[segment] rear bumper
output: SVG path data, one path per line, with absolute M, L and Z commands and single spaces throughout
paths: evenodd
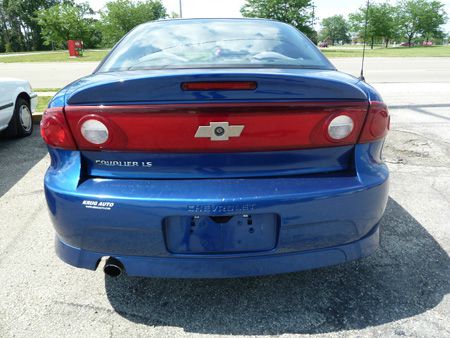
M 228 278 L 250 276 L 257 276 L 293 272 L 339 264 L 361 258 L 371 254 L 379 247 L 379 228 L 377 224 L 366 236 L 357 241 L 344 245 L 323 249 L 289 253 L 227 258 L 217 257 L 194 258 L 190 257 L 173 257 L 115 256 L 123 265 L 128 276 L 137 276 L 179 278 Z M 57 255 L 65 262 L 74 266 L 95 270 L 100 259 L 108 254 L 79 249 L 66 244 L 56 237 L 55 246 Z
M 342 263 L 368 255 L 376 249 L 379 241 L 377 225 L 384 211 L 388 195 L 388 170 L 380 160 L 382 141 L 355 146 L 355 175 L 325 175 L 273 178 L 244 179 L 154 180 L 93 179 L 80 181 L 81 160 L 79 152 L 50 149 L 52 157 L 52 165 L 46 174 L 45 183 L 46 196 L 50 212 L 57 234 L 57 255 L 68 264 L 94 270 L 102 256 L 114 256 L 122 262 L 128 275 L 172 277 L 232 277 L 271 274 L 295 271 Z M 163 223 L 168 216 L 237 215 L 243 214 L 275 214 L 279 216 L 279 225 L 275 248 L 267 251 L 220 254 L 173 254 L 167 248 Z

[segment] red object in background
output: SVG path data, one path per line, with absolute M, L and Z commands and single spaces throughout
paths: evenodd
M 83 42 L 80 40 L 68 40 L 67 43 L 68 44 L 69 56 L 74 57 L 82 56 L 83 46 Z

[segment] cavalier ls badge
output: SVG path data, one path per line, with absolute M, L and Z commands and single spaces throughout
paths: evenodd
M 227 141 L 231 137 L 239 137 L 241 134 L 245 126 L 241 125 L 231 125 L 227 122 L 210 122 L 209 126 L 199 126 L 194 138 L 209 138 L 213 141 Z

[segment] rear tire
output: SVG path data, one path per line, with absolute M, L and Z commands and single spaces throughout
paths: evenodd
M 29 101 L 21 97 L 19 97 L 16 101 L 14 112 L 10 122 L 5 132 L 5 136 L 10 137 L 23 137 L 31 135 L 33 131 L 33 127 L 32 114 Z

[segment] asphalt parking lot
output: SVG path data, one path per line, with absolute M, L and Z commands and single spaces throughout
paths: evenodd
M 389 81 L 392 77 L 400 79 L 407 71 L 399 66 L 386 75 L 388 81 L 375 81 L 391 107 L 392 123 L 384 154 L 391 171 L 390 199 L 382 222 L 381 247 L 374 255 L 362 260 L 324 269 L 268 277 L 221 280 L 191 280 L 126 278 L 111 279 L 100 272 L 75 269 L 59 261 L 53 253 L 53 230 L 48 217 L 43 192 L 42 179 L 49 162 L 45 147 L 36 130 L 32 137 L 19 140 L 0 140 L 0 337 L 21 337 L 28 336 L 51 337 L 72 336 L 77 337 L 192 336 L 319 335 L 327 337 L 450 337 L 450 175 L 450 77 L 437 73 L 431 78 L 418 76 L 401 82 Z M 419 75 L 425 73 L 429 63 L 415 59 Z M 433 62 L 447 64 L 450 59 L 440 58 Z

